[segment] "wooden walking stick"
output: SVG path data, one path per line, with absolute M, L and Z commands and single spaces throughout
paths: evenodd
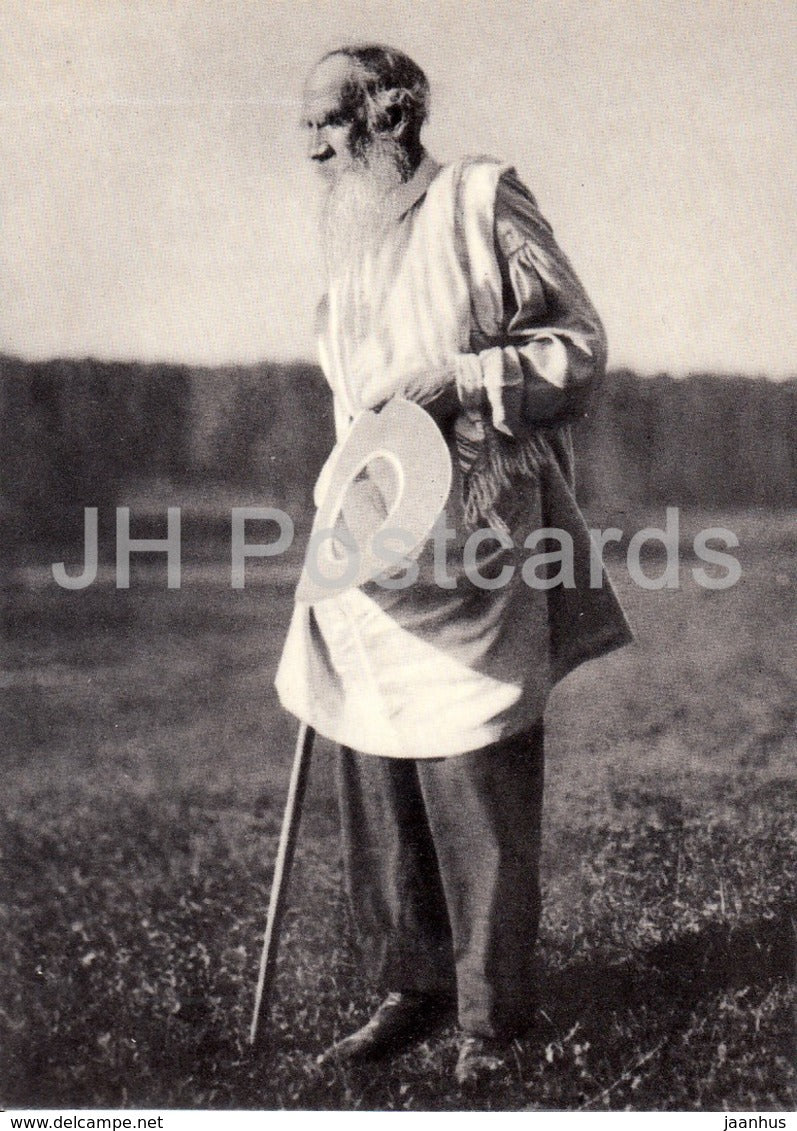
M 250 1031 L 250 1046 L 263 1045 L 272 988 L 275 974 L 280 930 L 286 902 L 287 891 L 308 779 L 315 732 L 309 725 L 302 723 L 298 732 L 294 758 L 273 877 L 263 947 L 261 957 Z
M 324 500 L 313 522 L 313 535 L 336 530 L 348 489 L 365 466 L 378 457 L 386 457 L 395 474 L 399 492 L 388 515 L 394 529 L 410 534 L 414 548 L 419 548 L 430 534 L 450 492 L 452 471 L 448 447 L 436 424 L 424 408 L 401 398 L 390 400 L 378 413 L 368 411 L 358 414 L 345 443 L 337 448 L 330 469 Z M 250 1045 L 257 1046 L 263 1041 L 275 971 L 280 930 L 316 731 L 302 723 L 299 732 L 275 867 L 250 1032 Z M 373 554 L 371 539 L 386 523 L 382 509 L 360 504 L 348 516 L 359 533 L 355 544 L 369 547 L 359 558 L 357 577 L 352 579 L 347 570 L 340 574 L 340 561 L 329 550 L 329 538 L 322 538 L 314 552 L 325 568 L 309 570 L 306 562 L 296 593 L 297 603 L 313 605 L 375 578 L 384 571 L 385 561 Z

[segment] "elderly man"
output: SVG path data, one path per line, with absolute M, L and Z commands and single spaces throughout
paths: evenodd
M 322 229 L 328 288 L 319 312 L 320 359 L 333 396 L 339 448 L 360 413 L 402 397 L 428 411 L 450 450 L 453 478 L 444 513 L 443 572 L 439 538 L 420 547 L 414 583 L 396 589 L 369 582 L 313 605 L 296 606 L 276 681 L 285 708 L 339 744 L 338 777 L 347 888 L 368 969 L 387 996 L 369 1022 L 324 1053 L 325 1059 L 362 1060 L 396 1048 L 427 1030 L 455 1004 L 462 1035 L 455 1078 L 467 1087 L 501 1066 L 505 1042 L 529 1029 L 536 1008 L 532 953 L 540 912 L 539 857 L 543 775 L 543 712 L 550 687 L 574 666 L 627 642 L 630 633 L 610 585 L 590 554 L 589 537 L 573 495 L 568 423 L 580 411 L 585 392 L 605 365 L 605 341 L 600 321 L 544 218 L 511 167 L 487 158 L 467 158 L 441 168 L 424 150 L 420 134 L 428 113 L 429 85 L 421 69 L 400 51 L 380 46 L 343 47 L 321 58 L 307 82 L 303 112 L 311 159 L 327 185 Z M 547 568 L 521 569 L 541 528 L 549 529 Z M 482 531 L 474 570 L 463 570 L 463 555 L 473 531 Z M 316 501 L 323 502 L 323 472 Z

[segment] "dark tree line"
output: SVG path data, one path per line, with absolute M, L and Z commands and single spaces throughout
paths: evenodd
M 608 374 L 576 432 L 580 489 L 583 498 L 705 507 L 752 506 L 786 507 L 794 504 L 796 492 L 795 453 L 797 442 L 797 383 L 703 374 L 677 381 L 665 375 L 643 379 L 625 369 Z
M 73 530 L 86 505 L 111 510 L 133 488 L 156 482 L 179 503 L 180 490 L 253 490 L 261 500 L 306 515 L 315 476 L 333 441 L 331 404 L 319 370 L 305 363 L 210 369 L 86 360 L 34 363 L 4 357 L 0 361 L 0 409 L 2 413 L 2 520 L 6 545 Z M 645 379 L 625 370 L 610 372 L 575 431 L 580 495 L 586 503 L 786 507 L 795 503 L 796 380 L 783 382 L 703 374 L 676 381 L 666 376 Z

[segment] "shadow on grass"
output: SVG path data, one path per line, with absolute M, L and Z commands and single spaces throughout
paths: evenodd
M 676 1004 L 688 1010 L 710 994 L 753 986 L 764 986 L 777 979 L 794 975 L 796 957 L 794 909 L 785 904 L 773 917 L 742 925 L 714 922 L 643 950 L 617 964 L 584 961 L 544 976 L 543 999 L 551 1004 L 553 1020 L 563 1026 L 571 1025 L 586 1013 L 597 1010 L 602 1014 L 661 1004 L 671 1010 Z
M 556 1107 L 555 1093 L 578 1109 L 694 1110 L 703 1109 L 790 1109 L 789 1082 L 794 1053 L 794 1032 L 788 1000 L 796 962 L 794 907 L 784 903 L 770 916 L 748 924 L 712 922 L 651 947 L 637 949 L 617 963 L 586 960 L 542 973 L 540 1027 L 517 1060 L 519 1073 L 535 1096 L 534 1108 Z M 545 1070 L 539 1071 L 542 1060 L 560 1075 L 553 1089 L 545 1086 Z M 761 1081 L 757 1100 L 741 1082 L 745 1075 Z
M 773 1077 L 788 1075 L 787 1065 L 775 1071 L 777 1057 L 789 1060 L 789 1034 L 780 1043 L 770 1017 L 759 1035 L 755 1014 L 766 1014 L 766 1001 L 789 1018 L 782 1004 L 795 963 L 794 925 L 787 905 L 774 916 L 744 926 L 718 922 L 633 953 L 619 964 L 593 959 L 543 972 L 538 1026 L 527 1038 L 513 1043 L 507 1066 L 478 1095 L 462 1096 L 452 1082 L 458 1033 L 453 1023 L 404 1055 L 360 1067 L 333 1067 L 313 1077 L 308 1071 L 297 1102 L 311 1109 L 517 1110 L 522 1109 L 562 1110 L 587 1109 L 685 1110 L 729 1108 L 743 1110 L 760 1105 L 788 1109 L 789 1097 Z M 767 1063 L 756 1102 L 734 1077 L 727 1050 L 737 1042 L 736 1061 L 745 1053 Z M 298 1067 L 296 1050 L 287 1031 L 272 1049 L 273 1063 Z M 262 1106 L 286 1100 L 278 1088 L 273 1095 L 259 1095 Z

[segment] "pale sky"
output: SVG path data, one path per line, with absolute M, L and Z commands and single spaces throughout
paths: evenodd
M 312 314 L 322 287 L 316 232 L 318 191 L 298 124 L 303 76 L 321 52 L 347 41 L 386 41 L 408 51 L 429 73 L 434 98 L 426 145 L 441 161 L 480 151 L 512 162 L 532 190 L 604 318 L 610 341 L 610 362 L 647 372 L 713 369 L 777 376 L 797 373 L 797 274 L 795 248 L 797 5 L 790 0 L 108 0 L 0 0 L 0 205 L 0 351 L 40 358 L 58 355 L 218 363 L 313 357 Z

